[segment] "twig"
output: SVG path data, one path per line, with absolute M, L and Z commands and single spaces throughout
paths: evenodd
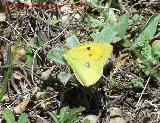
M 150 77 L 149 77 L 146 83 L 142 92 L 136 105 L 136 107 L 138 107 L 143 95 L 146 88 L 150 80 Z
M 125 8 L 122 3 L 122 0 L 118 0 L 119 5 L 120 9 L 122 12 L 122 14 L 125 10 Z
M 15 30 L 15 27 L 7 21 L 6 21 L 9 26 L 13 28 L 13 30 L 17 32 L 19 34 L 21 34 L 19 31 L 18 32 L 16 28 Z M 20 35 L 20 36 L 26 43 L 27 44 L 28 44 L 27 40 L 24 38 L 22 38 L 24 37 Z

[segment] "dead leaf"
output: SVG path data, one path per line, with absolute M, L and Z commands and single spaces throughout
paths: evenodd
M 0 12 L 0 22 L 5 21 L 6 17 L 6 13 L 4 12 Z
M 20 61 L 24 63 L 26 62 L 26 56 L 24 48 L 20 48 L 17 52 L 16 57 L 15 55 L 14 64 L 16 61 Z
M 110 110 L 110 117 L 118 116 L 122 116 L 122 112 L 120 108 L 114 107 L 112 107 L 108 110 Z
M 44 97 L 45 96 L 47 92 L 37 92 L 36 97 L 38 99 L 40 99 Z
M 53 67 L 52 67 L 49 69 L 41 73 L 41 78 L 44 80 L 48 80 L 51 76 L 52 72 L 55 67 L 54 65 Z
M 108 123 L 126 123 L 125 119 L 123 118 L 121 109 L 116 107 L 112 107 L 109 109 L 110 113 L 110 122 Z
M 22 80 L 23 76 L 21 72 L 19 71 L 14 71 L 13 74 L 13 78 L 17 80 Z
M 44 108 L 42 109 L 47 109 L 51 104 L 51 102 L 46 102 L 48 101 L 44 100 L 39 103 L 40 107 Z
M 19 102 L 21 103 L 19 104 L 15 107 L 14 107 L 13 111 L 17 114 L 19 114 L 30 108 L 32 108 L 35 104 L 35 102 L 31 100 L 24 100 L 23 102 Z
M 31 115 L 32 116 L 30 116 L 32 120 L 33 118 L 33 122 L 36 123 L 51 123 L 45 119 L 44 118 L 37 115 Z
M 82 121 L 84 122 L 85 119 L 87 119 L 91 122 L 89 123 L 97 123 L 99 118 L 99 116 L 95 115 L 88 115 L 84 117 Z
M 119 117 L 115 117 L 117 118 L 111 118 L 109 123 L 126 123 L 126 122 L 123 118 Z
M 114 64 L 113 73 L 115 73 L 123 67 L 126 62 L 127 58 L 128 60 L 129 55 L 130 54 L 126 53 L 121 55 L 116 59 L 116 62 Z

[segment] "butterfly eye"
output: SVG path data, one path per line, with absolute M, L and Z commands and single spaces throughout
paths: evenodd
M 88 47 L 87 46 L 87 50 L 90 50 L 92 48 Z

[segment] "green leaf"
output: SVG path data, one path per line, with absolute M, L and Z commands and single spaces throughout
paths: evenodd
M 113 40 L 116 36 L 117 32 L 112 29 L 113 28 L 108 27 L 106 28 L 104 28 L 94 40 L 96 42 L 112 42 Z
M 58 79 L 64 84 L 66 84 L 69 80 L 71 76 L 71 75 L 64 72 L 60 72 L 58 75 Z
M 112 24 L 117 24 L 117 18 L 114 12 L 113 8 L 110 8 L 108 14 L 108 16 L 107 21 L 111 23 Z
M 109 20 L 109 19 L 113 19 L 112 18 L 108 18 L 108 22 L 109 21 L 110 21 L 109 24 L 110 22 L 109 26 L 108 26 L 104 28 L 103 29 L 95 39 L 94 37 L 94 41 L 99 42 L 115 42 L 119 41 L 122 37 L 124 37 L 126 31 L 128 26 L 128 14 L 127 12 L 119 18 L 119 20 L 118 25 L 115 21 L 117 20 L 114 18 L 115 20 Z M 111 10 L 110 10 L 112 14 L 113 14 Z
M 57 117 L 55 112 L 53 112 L 49 113 L 49 114 L 52 119 L 52 121 L 53 119 L 55 123 L 60 123 L 59 119 L 57 118 L 59 117 Z
M 133 43 L 131 47 L 132 49 L 140 47 L 142 47 L 148 44 L 150 42 L 147 40 L 145 40 L 145 38 L 141 33 L 138 38 L 136 38 L 134 43 Z
M 114 90 L 119 91 L 117 90 L 122 90 L 122 88 L 120 84 L 115 80 L 110 80 L 112 81 L 109 81 L 112 88 Z
M 128 12 L 126 12 L 126 13 L 122 15 L 119 19 L 119 21 L 115 29 L 117 32 L 118 33 L 117 36 L 123 38 L 123 36 L 124 36 L 128 26 L 128 20 L 129 16 L 128 18 Z
M 148 40 L 153 37 L 157 29 L 158 21 L 159 21 L 159 17 L 160 15 L 158 14 L 153 15 L 149 20 L 148 23 L 147 22 L 143 29 L 141 33 L 140 34 L 144 36 L 145 40 Z
M 37 37 L 36 45 L 39 47 L 46 43 L 48 40 L 48 39 L 45 33 L 39 33 Z
M 64 64 L 63 65 L 67 64 L 63 56 L 64 52 L 64 49 L 58 48 L 54 48 L 50 50 L 47 55 L 47 58 L 51 60 L 60 64 Z
M 92 17 L 91 16 L 90 21 L 92 27 L 99 28 L 103 26 L 104 28 L 104 23 L 105 25 L 104 20 L 103 18 L 97 19 L 96 19 Z
M 148 69 L 145 65 L 141 64 L 139 64 L 139 68 L 146 74 L 144 75 L 148 75 L 146 76 L 150 75 L 150 69 Z
M 157 40 L 153 42 L 152 47 L 152 51 L 154 58 L 158 60 L 159 62 L 160 60 L 160 40 Z
M 152 62 L 154 61 L 154 58 L 152 56 L 151 46 L 149 45 L 147 45 L 143 48 L 142 49 L 141 53 L 144 59 L 144 60 Z
M 66 45 L 70 48 L 72 48 L 80 44 L 79 39 L 74 35 L 71 36 L 66 39 Z
M 3 117 L 7 122 L 8 123 L 15 123 L 15 118 L 13 113 L 8 109 L 4 109 L 2 112 Z
M 134 87 L 137 88 L 142 88 L 144 83 L 144 80 L 140 77 L 135 77 L 137 78 L 133 78 L 131 81 Z
M 60 111 L 60 122 L 63 123 L 65 122 L 65 119 L 67 116 L 68 111 L 70 110 L 69 107 L 63 107 Z
M 60 114 L 60 118 L 57 117 L 56 113 L 52 112 L 53 113 L 50 113 L 51 118 L 56 122 L 54 123 L 69 123 L 74 120 L 78 118 L 78 116 L 77 115 L 86 109 L 83 107 L 82 107 L 71 109 L 68 107 L 63 107 L 62 109 L 61 107 Z
M 24 113 L 23 113 L 19 116 L 18 121 L 18 123 L 27 123 L 28 119 L 26 114 Z
M 133 25 L 139 24 L 143 17 L 143 16 L 137 14 L 133 14 L 135 15 L 129 20 L 129 25 L 135 26 Z
M 27 65 L 30 69 L 32 67 L 33 63 L 33 59 L 34 53 L 32 49 L 33 48 L 25 48 L 25 52 L 27 59 Z M 36 61 L 35 63 L 37 63 Z
M 99 7 L 98 0 L 87 0 L 86 2 L 92 5 L 97 8 Z
M 64 120 L 65 123 L 72 122 L 70 121 L 75 120 L 79 117 L 77 115 L 85 110 L 85 108 L 83 107 L 78 107 L 80 108 L 75 108 L 70 110 L 67 114 Z
M 150 18 L 148 22 L 144 27 L 140 34 L 139 34 L 138 38 L 136 38 L 134 43 L 133 44 L 131 48 L 134 49 L 135 48 L 142 47 L 148 44 L 150 39 L 154 36 L 155 32 L 156 32 L 159 19 L 159 15 L 157 14 L 155 15 L 154 15 Z

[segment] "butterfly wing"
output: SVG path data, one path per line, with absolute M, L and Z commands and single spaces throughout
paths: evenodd
M 80 82 L 81 84 L 85 86 L 89 86 L 97 82 L 100 78 L 103 73 L 103 67 L 105 63 L 109 58 L 112 51 L 112 47 L 110 44 L 106 43 L 89 43 L 87 44 L 78 46 L 74 48 L 73 48 L 65 53 L 64 55 L 68 63 L 71 67 L 72 68 L 74 73 L 75 73 L 76 77 Z

